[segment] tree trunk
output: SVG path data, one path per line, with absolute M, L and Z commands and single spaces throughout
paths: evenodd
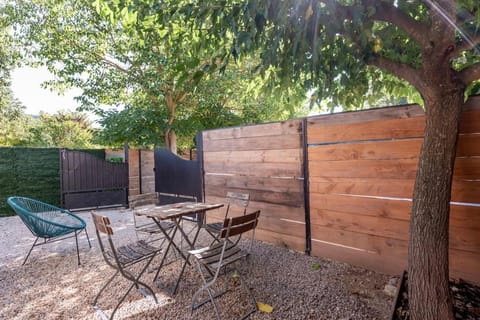
M 170 129 L 169 129 L 165 131 L 165 147 L 170 151 L 175 154 L 177 154 L 177 147 L 176 134 L 174 130 Z
M 440 87 L 438 91 L 424 97 L 426 112 L 426 120 L 425 135 L 420 155 L 413 197 L 412 213 L 411 217 L 408 268 L 408 282 L 410 315 L 413 320 L 428 320 L 453 319 L 452 299 L 449 288 L 449 267 L 448 263 L 449 233 L 449 218 L 452 181 L 460 116 L 464 102 L 463 90 L 457 86 L 452 85 L 449 90 Z

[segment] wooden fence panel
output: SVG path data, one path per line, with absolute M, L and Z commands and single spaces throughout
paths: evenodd
M 303 133 L 301 120 L 292 120 L 283 122 L 207 131 L 202 133 L 204 178 L 206 201 L 225 201 L 226 191 L 248 192 L 250 196 L 249 210 L 261 209 L 260 221 L 256 233 L 257 239 L 288 247 L 301 251 L 305 251 L 305 216 L 303 184 Z M 208 219 L 213 220 L 223 219 L 224 211 L 220 209 L 215 212 L 209 212 Z
M 207 131 L 202 133 L 205 193 L 207 201 L 224 201 L 227 190 L 247 192 L 251 195 L 250 209 L 262 211 L 256 238 L 300 251 L 306 250 L 306 210 L 304 202 L 308 197 L 310 227 L 311 251 L 313 255 L 322 256 L 388 273 L 400 273 L 407 265 L 410 214 L 419 153 L 423 139 L 425 120 L 423 110 L 418 106 L 410 105 L 312 117 L 307 119 L 308 190 L 304 191 L 303 127 L 302 120 L 297 120 L 250 126 Z M 474 97 L 469 100 L 462 116 L 453 181 L 450 223 L 450 266 L 452 276 L 480 283 L 480 195 L 480 97 Z M 222 219 L 224 212 L 220 209 L 208 215 L 211 220 Z
M 422 140 L 425 120 L 421 108 L 413 106 L 400 107 L 324 116 L 308 119 L 308 143 L 311 229 L 313 254 L 363 266 L 388 273 L 399 272 L 406 267 L 411 201 Z M 452 277 L 459 276 L 480 284 L 480 239 L 478 233 L 480 223 L 480 97 L 473 97 L 462 116 L 454 175 L 450 224 L 450 260 Z

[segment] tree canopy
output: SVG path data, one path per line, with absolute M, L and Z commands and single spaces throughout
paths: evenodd
M 78 98 L 82 105 L 81 109 L 96 112 L 100 117 L 105 130 L 100 137 L 102 142 L 118 145 L 129 142 L 135 145 L 160 144 L 164 141 L 166 146 L 175 149 L 175 130 L 180 132 L 182 146 L 193 140 L 194 133 L 212 125 L 225 126 L 231 124 L 231 118 L 237 118 L 235 124 L 284 119 L 284 114 L 297 114 L 296 110 L 302 108 L 302 101 L 306 92 L 303 86 L 298 85 L 281 95 L 272 92 L 267 99 L 259 94 L 257 88 L 262 85 L 263 80 L 246 69 L 229 62 L 212 46 L 204 47 L 198 32 L 190 29 L 183 16 L 170 17 L 168 11 L 163 15 L 156 4 L 137 3 L 127 10 L 122 6 L 128 3 L 108 3 L 101 1 L 73 1 L 17 1 L 11 9 L 14 13 L 17 39 L 25 49 L 24 55 L 30 60 L 45 64 L 57 79 L 48 84 L 59 90 L 72 86 L 81 88 L 84 92 Z M 208 112 L 209 107 L 218 112 L 220 106 L 230 105 L 230 115 L 226 118 L 227 113 Z M 235 93 L 226 100 L 225 90 Z M 227 64 L 232 64 L 226 73 Z M 209 116 L 204 118 L 206 110 Z

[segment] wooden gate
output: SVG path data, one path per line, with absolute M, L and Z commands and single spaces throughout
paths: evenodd
M 111 163 L 87 153 L 62 149 L 60 154 L 61 174 L 61 198 L 63 207 L 69 209 L 115 206 L 126 206 L 128 197 L 128 163 Z

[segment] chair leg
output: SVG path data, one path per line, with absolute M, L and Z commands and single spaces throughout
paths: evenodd
M 240 283 L 243 288 L 247 294 L 250 300 L 254 307 L 243 315 L 239 320 L 241 320 L 245 319 L 250 315 L 255 312 L 258 311 L 257 303 L 255 298 L 252 293 L 249 289 L 248 287 L 242 279 L 242 275 L 238 278 L 240 279 Z M 236 268 L 235 271 L 238 274 L 240 274 L 238 270 Z
M 219 312 L 217 306 L 215 302 L 215 298 L 223 294 L 223 292 L 217 294 L 213 294 L 211 287 L 217 280 L 218 273 L 216 273 L 211 280 L 207 282 L 207 279 L 202 271 L 202 267 L 198 261 L 196 261 L 196 266 L 204 284 L 194 294 L 192 298 L 191 313 L 193 316 L 193 311 L 206 303 L 207 303 L 209 299 L 212 303 L 216 316 L 216 320 L 221 320 Z M 209 298 L 201 301 L 197 303 L 197 299 L 201 292 L 207 291 Z
M 75 231 L 75 239 L 76 243 L 77 255 L 78 265 L 82 264 L 80 262 L 79 248 L 78 243 L 78 233 L 79 232 Z
M 90 249 L 92 247 L 91 244 L 88 233 L 86 229 L 87 228 L 84 229 L 88 242 Z
M 104 285 L 100 290 L 95 298 L 93 302 L 93 305 L 96 306 L 97 304 L 98 299 L 102 293 L 115 277 L 116 276 L 119 274 L 119 270 L 116 270 L 116 271 L 113 275 Z
M 33 249 L 36 245 L 36 244 L 39 239 L 39 237 L 37 237 L 34 242 L 27 255 L 22 264 L 23 265 L 25 264 L 29 256 Z

